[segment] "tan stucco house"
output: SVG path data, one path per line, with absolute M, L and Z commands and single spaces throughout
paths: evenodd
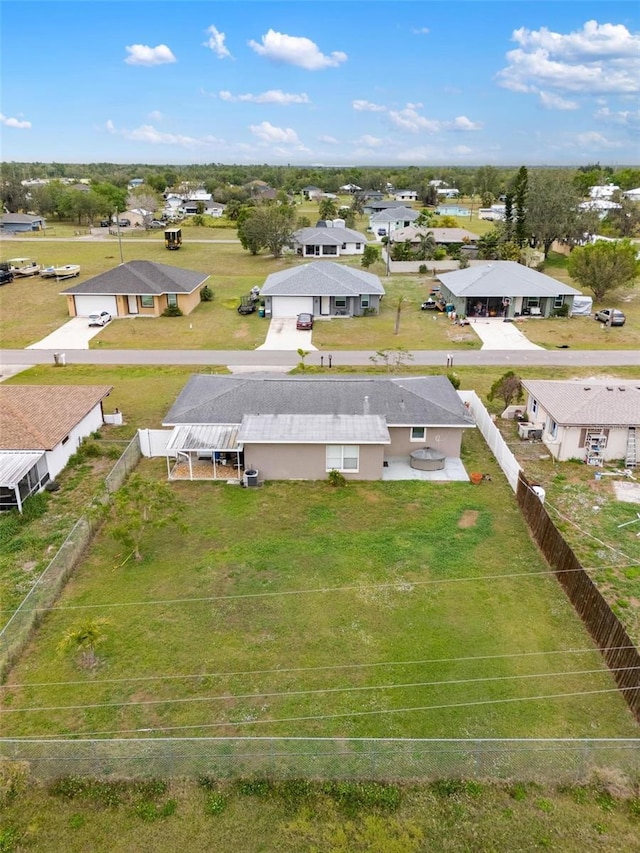
M 197 375 L 190 378 L 163 422 L 174 430 L 167 446 L 169 478 L 204 479 L 226 479 L 232 471 L 259 470 L 260 480 L 286 479 L 321 480 L 332 470 L 340 471 L 347 479 L 381 480 L 392 460 L 404 459 L 408 470 L 411 452 L 428 448 L 448 459 L 459 461 L 463 430 L 474 427 L 473 420 L 446 376 L 398 378 L 332 377 L 233 376 Z M 453 479 L 443 474 L 441 479 Z
M 69 316 L 87 316 L 107 310 L 113 317 L 148 316 L 159 317 L 167 307 L 176 306 L 185 314 L 189 314 L 200 303 L 200 290 L 209 277 L 208 274 L 148 261 L 137 260 L 125 263 L 61 292 L 67 297 Z
M 581 459 L 591 465 L 600 466 L 605 462 L 623 460 L 627 467 L 635 467 L 637 463 L 637 434 L 640 429 L 640 381 L 569 381 L 525 380 L 521 383 L 527 393 L 526 412 L 527 418 L 526 429 L 535 428 L 541 431 L 542 440 L 552 455 L 558 460 Z

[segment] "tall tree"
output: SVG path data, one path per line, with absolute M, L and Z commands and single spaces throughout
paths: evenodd
M 534 170 L 529 177 L 526 210 L 526 225 L 527 235 L 532 243 L 543 251 L 546 259 L 555 240 L 568 238 L 575 232 L 577 223 L 584 218 L 579 209 L 580 195 L 570 174 L 562 170 Z
M 518 246 L 523 247 L 527 239 L 526 223 L 528 190 L 528 173 L 526 167 L 522 166 L 519 170 L 514 183 L 513 197 L 514 197 L 515 216 L 514 239 Z
M 238 219 L 238 235 L 243 247 L 250 250 L 252 254 L 258 254 L 262 248 L 268 249 L 274 257 L 280 257 L 284 247 L 292 242 L 295 219 L 295 209 L 288 205 L 279 205 L 263 204 L 251 209 L 244 215 Z
M 622 288 L 631 288 L 640 274 L 640 261 L 636 260 L 637 247 L 626 239 L 614 242 L 600 241 L 583 247 L 575 248 L 569 257 L 568 270 L 572 278 L 582 286 L 592 291 L 597 302 L 601 302 L 608 292 Z
M 323 198 L 319 204 L 319 218 L 325 220 L 330 220 L 336 218 L 338 213 L 338 209 L 334 200 L 330 198 Z

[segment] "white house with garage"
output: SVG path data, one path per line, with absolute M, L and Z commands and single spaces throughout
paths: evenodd
M 324 258 L 322 257 L 334 258 L 346 255 L 362 255 L 367 241 L 366 235 L 351 229 L 344 228 L 344 220 L 328 221 L 321 227 L 306 227 L 294 232 L 292 245 L 297 254 L 307 257 Z
M 261 298 L 265 300 L 266 313 L 275 319 L 296 317 L 299 313 L 310 313 L 317 317 L 347 316 L 359 316 L 378 312 L 381 300 L 385 292 L 378 276 L 368 272 L 328 261 L 316 261 L 297 267 L 270 274 L 261 289 Z

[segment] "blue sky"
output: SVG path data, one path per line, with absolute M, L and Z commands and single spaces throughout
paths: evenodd
M 534 164 L 639 163 L 640 6 L 637 2 L 511 2 L 396 0 L 262 2 L 165 0 L 87 0 L 83 2 L 2 2 L 2 159 L 23 161 L 177 163 L 197 162 L 342 165 Z

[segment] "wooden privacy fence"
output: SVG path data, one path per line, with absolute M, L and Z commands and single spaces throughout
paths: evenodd
M 575 609 L 600 650 L 622 694 L 636 718 L 640 722 L 640 654 L 621 623 L 599 591 L 551 519 L 538 495 L 533 491 L 522 470 L 519 475 L 516 497 L 522 512 L 535 540 Z

